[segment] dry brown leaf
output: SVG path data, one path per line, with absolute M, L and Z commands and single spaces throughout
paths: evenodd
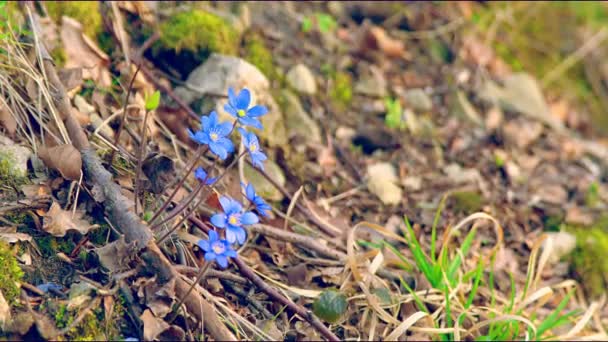
M 18 233 L 14 232 L 16 233 L 0 233 L 0 240 L 3 240 L 8 243 L 15 243 L 21 241 L 28 241 L 28 242 L 32 240 L 32 238 L 30 235 L 23 233 Z
M 100 248 L 94 250 L 97 255 L 102 266 L 109 270 L 111 272 L 119 272 L 129 268 L 128 262 L 132 259 L 133 251 L 132 246 L 125 243 L 124 237 L 121 238 Z
M 363 49 L 378 49 L 386 55 L 390 57 L 405 57 L 405 48 L 403 42 L 390 37 L 383 28 L 376 26 L 371 26 L 367 31 L 365 36 L 365 40 L 364 46 L 360 47 Z
M 11 312 L 10 307 L 4 297 L 1 291 L 0 292 L 0 326 L 1 330 L 4 330 L 5 328 L 6 323 L 8 323 L 11 317 Z
M 150 341 L 154 340 L 162 333 L 170 327 L 165 321 L 154 316 L 150 309 L 146 309 L 140 317 L 141 321 L 143 322 L 144 328 L 143 334 L 144 340 Z
M 14 137 L 17 127 L 17 123 L 15 119 L 9 110 L 4 104 L 4 101 L 0 101 L 0 126 L 4 128 L 8 134 L 9 137 Z
M 64 16 L 62 18 L 61 33 L 61 39 L 63 43 L 66 54 L 66 59 L 65 68 L 82 68 L 83 76 L 84 79 L 90 79 L 94 81 L 102 87 L 109 87 L 111 84 L 111 76 L 108 69 L 109 59 L 90 39 L 83 34 L 82 29 L 82 25 L 74 19 Z
M 81 86 L 83 82 L 83 72 L 82 68 L 64 68 L 58 71 L 58 75 L 60 79 L 66 90 L 69 92 Z
M 43 230 L 57 237 L 61 237 L 65 236 L 66 232 L 70 230 L 76 230 L 82 234 L 86 234 L 90 230 L 97 227 L 97 225 L 92 225 L 80 217 L 84 214 L 77 210 L 74 215 L 69 211 L 62 210 L 60 206 L 57 202 L 53 202 L 50 208 L 43 218 Z
M 45 147 L 39 147 L 38 156 L 44 163 L 48 167 L 56 170 L 60 172 L 63 178 L 70 180 L 77 181 L 80 179 L 82 164 L 81 154 L 77 149 L 70 144 L 63 144 L 65 145 L 60 145 L 49 148 Z

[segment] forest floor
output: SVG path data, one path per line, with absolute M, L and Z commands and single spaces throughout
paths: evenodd
M 608 308 L 605 290 L 608 284 L 608 120 L 607 7 L 601 3 L 572 4 L 451 2 L 116 2 L 42 2 L 30 7 L 0 1 L 0 137 L 0 241 L 0 326 L 0 336 L 11 339 L 108 340 L 320 340 L 429 340 L 608 340 Z M 220 162 L 209 151 L 201 153 L 187 131 L 200 129 L 200 117 L 216 110 L 221 120 L 232 119 L 224 110 L 230 88 L 251 90 L 253 102 L 270 110 L 261 120 L 264 130 L 255 130 L 267 159 L 262 173 L 235 154 Z M 212 215 L 222 210 L 220 196 L 244 199 L 241 182 L 250 183 L 273 208 L 269 216 L 247 228 L 247 240 L 226 269 L 206 260 L 198 240 L 206 239 Z M 212 187 L 203 186 L 188 170 L 197 165 L 222 178 Z

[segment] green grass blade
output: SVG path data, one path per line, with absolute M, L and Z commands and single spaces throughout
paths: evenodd
M 472 288 L 466 303 L 465 304 L 464 309 L 468 309 L 471 305 L 477 292 L 480 281 L 483 274 L 483 260 L 480 258 L 476 272 Z
M 444 195 L 441 200 L 440 202 L 434 218 L 431 234 L 431 260 L 435 262 L 436 248 L 436 239 L 437 227 L 440 217 L 442 211 L 445 204 L 446 198 L 447 200 L 447 195 Z
M 537 328 L 537 336 L 540 337 L 548 330 L 556 327 L 560 322 L 560 318 L 566 316 L 561 314 L 561 311 L 564 309 L 574 292 L 574 290 L 570 290 L 567 294 L 553 311 L 546 318 Z

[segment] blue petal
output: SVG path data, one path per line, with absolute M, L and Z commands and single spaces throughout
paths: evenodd
M 255 190 L 252 184 L 250 183 L 249 183 L 246 188 L 246 196 L 249 200 L 254 201 L 256 196 Z
M 247 110 L 248 107 L 250 102 L 250 92 L 247 88 L 243 88 L 239 93 L 236 99 L 236 106 L 234 106 L 238 109 Z
M 257 117 L 265 115 L 268 111 L 268 109 L 264 106 L 260 105 L 256 105 L 248 110 L 247 112 L 247 116 L 253 117 Z
M 235 243 L 237 238 L 236 234 L 235 229 L 229 228 L 227 229 L 226 230 L 226 240 L 230 243 Z
M 231 140 L 227 138 L 221 138 L 215 143 L 219 145 L 220 145 L 229 153 L 235 152 L 234 151 L 234 146 Z
M 210 221 L 215 227 L 220 228 L 225 228 L 226 224 L 226 215 L 222 213 L 218 213 L 218 214 L 213 215 L 210 220 Z
M 263 127 L 259 120 L 255 118 L 245 116 L 243 117 L 239 117 L 239 122 L 244 125 L 249 126 L 260 129 L 263 129 Z
M 235 251 L 231 249 L 227 250 L 226 250 L 224 254 L 225 256 L 233 258 L 237 258 L 238 256 L 236 252 L 237 251 Z
M 209 116 L 202 116 L 201 119 L 201 130 L 205 131 L 209 129 L 210 124 L 210 120 Z
M 231 87 L 229 87 L 228 90 L 228 97 L 230 105 L 234 108 L 235 106 L 236 108 L 236 97 L 234 91 L 235 90 Z
M 221 196 L 219 200 L 220 203 L 225 213 L 227 213 L 230 206 L 231 200 L 229 197 L 225 196 Z
M 211 151 L 215 154 L 222 160 L 226 159 L 228 154 L 228 152 L 225 147 L 221 144 L 213 141 L 208 144 Z
M 195 178 L 199 179 L 201 181 L 205 180 L 207 177 L 207 173 L 202 167 L 198 167 L 195 171 Z
M 219 241 L 219 236 L 217 232 L 213 230 L 211 230 L 208 235 L 209 235 L 209 242 L 212 243 L 217 241 L 218 239 Z
M 219 122 L 219 120 L 218 115 L 216 111 L 212 111 L 209 116 L 209 122 L 210 128 L 216 126 Z
M 247 212 L 241 215 L 241 223 L 244 224 L 248 225 L 255 224 L 259 222 L 259 219 L 257 215 L 256 215 L 252 212 Z
M 242 205 L 237 201 L 233 199 L 229 198 L 228 197 L 229 202 L 227 206 L 225 207 L 224 208 L 227 215 L 240 212 L 242 209 Z
M 232 105 L 229 104 L 225 104 L 224 106 L 224 110 L 230 115 L 233 117 L 238 118 L 238 114 L 237 112 Z
M 206 252 L 204 257 L 206 261 L 212 261 L 217 258 L 217 254 L 213 252 L 209 251 L 211 252 Z
M 222 136 L 226 136 L 230 134 L 232 130 L 233 125 L 231 122 L 227 121 L 218 125 L 218 131 Z
M 205 183 L 205 184 L 210 185 L 214 184 L 217 180 L 217 177 L 211 177 L 209 178 L 208 178 L 206 182 Z
M 217 264 L 222 268 L 226 268 L 228 265 L 228 261 L 226 257 L 222 255 L 218 255 L 216 259 Z
M 245 229 L 241 229 L 243 228 L 240 229 L 236 231 L 237 240 L 240 245 L 244 244 L 247 235 Z
M 208 240 L 206 240 L 202 239 L 198 241 L 197 244 L 199 247 L 200 248 L 205 251 L 209 251 L 210 247 L 210 244 Z

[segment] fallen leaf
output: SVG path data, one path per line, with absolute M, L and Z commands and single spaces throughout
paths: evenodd
M 302 286 L 309 283 L 307 267 L 305 263 L 301 263 L 293 267 L 289 267 L 285 270 L 287 277 L 288 281 L 288 285 L 295 286 Z
M 23 233 L 0 233 L 0 239 L 10 244 L 22 241 L 26 241 L 28 242 L 32 240 L 32 238 L 30 235 Z
M 13 137 L 16 131 L 17 127 L 17 123 L 15 119 L 9 110 L 9 107 L 5 106 L 4 101 L 0 101 L 0 126 L 4 128 L 8 134 L 9 137 Z
M 60 79 L 66 90 L 69 92 L 81 86 L 83 82 L 83 72 L 82 68 L 64 68 L 58 71 L 58 75 Z
M 102 266 L 114 273 L 125 270 L 129 268 L 128 264 L 131 259 L 133 254 L 132 251 L 131 246 L 125 243 L 124 237 L 119 238 L 119 239 L 94 250 L 97 255 Z
M 546 238 L 543 243 L 543 249 L 550 248 L 549 252 L 549 256 L 548 260 L 549 264 L 554 264 L 558 262 L 561 258 L 569 254 L 576 246 L 576 237 L 570 233 L 564 232 L 548 232 Z
M 35 197 L 42 198 L 49 197 L 51 193 L 51 190 L 49 186 L 45 184 L 27 184 L 21 186 L 21 190 L 27 198 L 37 198 Z
M 75 147 L 70 144 L 63 144 L 65 145 L 60 145 L 49 148 L 43 146 L 39 148 L 38 156 L 44 163 L 48 167 L 56 170 L 60 172 L 63 178 L 70 180 L 77 181 L 80 179 L 82 164 L 81 154 Z
M 84 212 L 76 211 L 74 215 L 69 211 L 62 210 L 60 206 L 57 202 L 53 202 L 50 208 L 43 218 L 43 230 L 50 234 L 57 237 L 61 237 L 65 236 L 66 232 L 70 230 L 76 230 L 82 234 L 86 234 L 90 230 L 97 227 L 97 225 L 91 225 L 86 221 L 81 218 Z
M 406 54 L 404 44 L 402 41 L 397 40 L 390 37 L 383 28 L 376 26 L 370 26 L 366 33 L 363 46 L 361 47 L 363 50 L 370 49 L 378 49 L 386 55 L 390 57 L 405 57 Z
M 155 339 L 162 333 L 170 327 L 168 323 L 161 319 L 154 316 L 150 309 L 146 309 L 140 318 L 143 323 L 144 328 L 143 335 L 144 340 L 151 341 Z
M 63 15 L 60 35 L 66 54 L 66 59 L 65 68 L 82 68 L 83 76 L 84 79 L 90 79 L 102 87 L 111 87 L 111 76 L 108 69 L 110 58 L 104 53 L 87 37 L 83 33 L 81 24 L 75 20 Z
M 153 193 L 158 194 L 162 193 L 171 182 L 177 177 L 173 160 L 166 156 L 154 153 L 146 157 L 142 164 L 142 171 L 150 181 L 151 185 L 151 189 Z

